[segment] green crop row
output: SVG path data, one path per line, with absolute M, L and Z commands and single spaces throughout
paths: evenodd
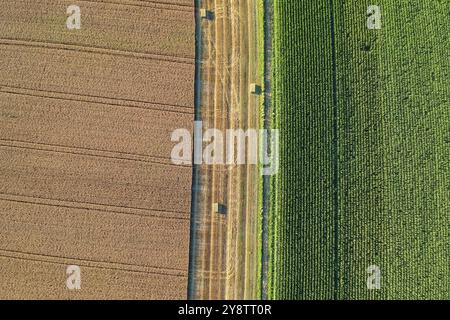
M 269 297 L 275 299 L 450 299 L 449 234 L 450 216 L 447 203 L 449 148 L 449 128 L 448 5 L 447 1 L 395 0 L 379 0 L 377 4 L 381 9 L 381 30 L 367 29 L 367 8 L 374 1 L 274 0 L 272 75 L 272 123 L 280 132 L 280 172 L 271 180 Z M 367 286 L 367 268 L 372 265 L 378 266 L 381 273 L 381 289 L 369 290 Z

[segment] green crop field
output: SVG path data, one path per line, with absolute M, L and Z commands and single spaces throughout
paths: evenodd
M 273 127 L 280 130 L 280 172 L 271 181 L 269 297 L 273 299 L 450 299 L 449 240 L 450 212 L 448 204 L 449 172 L 450 89 L 449 84 L 449 2 L 444 0 L 380 0 L 372 1 L 304 0 L 273 0 L 272 115 Z M 371 4 L 381 7 L 381 29 L 367 29 L 367 8 Z M 369 290 L 367 286 L 367 268 L 372 265 L 378 266 L 381 274 L 380 289 Z

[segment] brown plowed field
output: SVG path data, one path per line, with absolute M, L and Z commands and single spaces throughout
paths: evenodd
M 0 114 L 5 118 L 0 129 L 0 144 L 6 140 L 21 141 L 44 144 L 51 148 L 55 146 L 70 146 L 84 148 L 87 153 L 97 150 L 106 150 L 124 154 L 113 154 L 117 157 L 155 161 L 163 163 L 170 163 L 169 157 L 172 147 L 167 141 L 172 131 L 179 127 L 188 128 L 192 126 L 192 112 L 176 108 L 147 104 L 104 102 L 100 100 L 87 100 L 82 97 L 58 95 L 51 94 L 46 96 L 39 92 L 27 90 L 19 90 L 8 88 L 2 88 L 8 93 L 0 91 Z M 118 144 L 111 144 L 111 140 L 125 142 Z M 96 138 L 92 139 L 88 132 L 95 133 Z M 120 112 L 120 122 L 116 117 Z M 11 105 L 17 106 L 11 109 Z M 49 126 L 49 122 L 54 125 Z M 171 122 L 166 121 L 170 118 Z
M 24 195 L 41 198 L 51 198 L 57 200 L 109 205 L 119 207 L 127 207 L 148 210 L 160 210 L 174 212 L 186 212 L 187 217 L 190 207 L 190 189 L 191 169 L 185 167 L 148 162 L 119 159 L 113 157 L 93 156 L 73 152 L 54 150 L 37 150 L 40 146 L 32 147 L 20 145 L 4 145 L 0 144 L 0 159 L 7 159 L 0 168 L 2 179 L 0 186 L 0 194 Z M 175 192 L 170 192 L 169 186 L 174 186 Z
M 194 93 L 194 8 L 191 0 L 140 1 L 136 0 L 78 1 L 82 16 L 82 29 L 70 31 L 66 28 L 66 9 L 73 1 L 12 1 L 1 1 L 0 24 L 0 180 L 0 298 L 75 299 L 186 299 L 188 259 L 192 167 L 172 165 L 170 157 L 173 144 L 170 140 L 172 131 L 179 128 L 192 129 Z M 69 264 L 81 266 L 81 290 L 67 290 L 66 285 L 66 268 Z
M 194 97 L 192 87 L 194 68 L 193 64 L 178 63 L 147 58 L 139 58 L 131 56 L 118 56 L 105 53 L 89 52 L 53 47 L 29 46 L 26 42 L 8 41 L 0 40 L 0 49 L 2 53 L 0 61 L 1 86 L 16 87 L 54 93 L 73 94 L 91 97 L 103 97 L 121 99 L 132 101 L 153 103 L 165 105 L 186 107 L 192 106 Z
M 0 219 L 3 230 L 0 235 L 0 239 L 3 244 L 1 251 L 7 251 L 29 253 L 42 256 L 68 257 L 81 260 L 94 261 L 113 261 L 117 264 L 126 265 L 130 263 L 129 257 L 133 257 L 133 265 L 160 271 L 164 273 L 184 275 L 185 264 L 180 260 L 178 251 L 180 246 L 187 252 L 187 243 L 180 243 L 179 239 L 185 237 L 189 222 L 187 218 L 166 218 L 163 213 L 157 213 L 150 219 L 144 216 L 135 217 L 131 214 L 116 212 L 110 212 L 64 207 L 54 202 L 49 202 L 45 204 L 36 204 L 36 199 L 20 197 L 14 197 L 14 201 L 0 200 L 2 211 Z M 34 238 L 32 243 L 24 241 L 28 238 Z M 165 243 L 165 247 L 157 246 L 161 241 Z M 53 235 L 50 239 L 42 230 Z M 74 232 L 66 232 L 72 228 Z
M 2 276 L 2 298 L 15 299 L 41 299 L 48 296 L 60 299 L 144 299 L 180 298 L 186 289 L 186 280 L 185 276 L 166 275 L 155 272 L 136 270 L 122 266 L 93 263 L 71 259 L 52 258 L 29 255 L 4 253 L 0 251 L 0 263 L 3 273 L 10 276 Z M 75 263 L 82 268 L 82 289 L 69 291 L 64 285 L 66 278 L 65 270 L 67 265 Z M 43 293 L 52 293 L 46 295 Z
M 76 45 L 83 47 L 106 48 L 122 54 L 134 55 L 138 53 L 159 54 L 170 59 L 185 58 L 189 61 L 194 58 L 193 44 L 195 40 L 192 25 L 194 8 L 187 6 L 178 6 L 162 4 L 158 2 L 117 0 L 105 1 L 79 1 L 82 17 L 82 26 L 81 33 L 66 29 L 66 7 L 76 2 L 64 0 L 36 1 L 36 5 L 30 5 L 30 0 L 14 0 L 14 5 L 7 5 L 10 1 L 2 0 L 0 3 L 5 3 L 0 13 L 0 20 L 2 24 L 0 31 L 0 38 L 6 39 L 59 44 Z M 192 1 L 173 0 L 172 3 L 192 5 Z
M 194 278 L 191 298 L 200 299 L 259 299 L 258 254 L 259 243 L 258 228 L 258 167 L 254 165 L 227 166 L 223 165 L 203 165 L 200 169 L 197 221 Z M 202 34 L 201 93 L 201 117 L 204 129 L 215 128 L 225 131 L 227 129 L 258 129 L 260 97 L 250 93 L 250 83 L 258 83 L 258 67 L 256 5 L 256 1 L 202 0 L 200 6 L 213 12 L 214 20 L 202 20 Z M 220 203 L 226 205 L 228 214 L 222 215 L 212 211 L 212 203 Z

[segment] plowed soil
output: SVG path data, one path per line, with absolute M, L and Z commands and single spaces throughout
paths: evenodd
M 192 167 L 172 165 L 170 156 L 173 144 L 170 140 L 172 131 L 181 127 L 191 130 L 194 117 L 194 8 L 191 0 L 141 1 L 136 0 L 76 1 L 81 9 L 82 29 L 69 31 L 66 27 L 66 9 L 74 1 L 12 1 L 0 0 L 0 177 L 0 299 L 185 299 L 187 290 L 190 203 Z M 69 290 L 66 286 L 66 269 L 69 264 L 81 267 L 81 290 Z

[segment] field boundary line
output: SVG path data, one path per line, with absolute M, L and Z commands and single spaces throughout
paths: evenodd
M 25 260 L 29 261 L 44 262 L 65 265 L 67 265 L 76 261 L 78 265 L 87 267 L 112 270 L 125 271 L 149 274 L 154 274 L 179 277 L 187 277 L 184 271 L 180 269 L 175 269 L 160 267 L 140 265 L 121 263 L 109 261 L 102 261 L 87 259 L 54 255 L 50 255 L 11 250 L 0 248 L 0 255 L 1 257 Z M 64 260 L 68 260 L 65 263 Z M 166 271 L 168 272 L 161 272 Z
M 191 200 L 190 219 L 190 234 L 188 254 L 189 258 L 188 267 L 187 299 L 190 300 L 194 299 L 196 294 L 197 261 L 197 239 L 198 241 L 197 226 L 200 224 L 198 220 L 199 212 L 199 207 L 200 197 L 199 193 L 200 185 L 200 166 L 193 161 L 192 170 Z M 202 121 L 201 112 L 201 106 L 202 100 L 201 95 L 202 85 L 201 78 L 202 70 L 201 66 L 202 62 L 202 38 L 201 18 L 199 12 L 201 5 L 201 0 L 194 0 L 195 35 L 195 60 L 194 83 L 194 120 L 198 121 Z M 192 159 L 195 160 L 195 156 L 193 152 Z M 193 144 L 197 143 L 193 140 Z
M 0 93 L 4 93 L 44 98 L 87 103 L 93 103 L 128 108 L 136 108 L 144 110 L 154 110 L 175 113 L 180 113 L 192 115 L 194 114 L 193 108 L 188 106 L 174 105 L 151 102 L 124 99 L 118 98 L 87 95 L 46 90 L 42 90 L 26 88 L 0 84 Z M 148 107 L 133 105 L 129 105 L 111 102 L 116 101 L 136 103 L 157 106 L 161 106 L 160 108 Z M 185 110 L 172 110 L 164 109 L 164 107 L 176 108 L 187 109 Z M 35 92 L 48 93 L 49 95 L 32 94 Z M 84 100 L 73 98 L 69 96 L 88 98 Z M 106 100 L 111 100 L 110 102 L 106 102 Z M 51 94 L 60 96 L 52 96 Z
M 46 42 L 31 40 L 25 40 L 9 38 L 0 38 L 0 44 L 7 45 L 12 45 L 46 49 L 72 51 L 77 52 L 100 54 L 125 57 L 148 60 L 156 60 L 182 64 L 193 65 L 195 59 L 193 58 L 182 57 L 165 55 L 161 54 L 121 50 L 95 46 L 88 46 L 66 43 Z
M 334 270 L 334 289 L 333 296 L 336 301 L 339 297 L 340 268 L 339 253 L 339 166 L 338 159 L 339 155 L 338 128 L 338 122 L 337 79 L 337 69 L 336 48 L 335 23 L 334 2 L 333 0 L 329 0 L 330 10 L 331 50 L 332 48 L 332 80 L 333 90 L 332 94 L 333 108 L 333 129 L 333 151 L 332 155 L 333 163 L 333 200 L 334 222 L 334 263 L 335 261 Z
M 264 50 L 263 54 L 264 58 L 264 114 L 264 129 L 269 130 L 271 129 L 271 111 L 273 112 L 271 104 L 271 88 L 272 82 L 271 78 L 272 68 L 271 69 L 272 57 L 271 53 L 272 46 L 273 0 L 263 0 L 263 13 Z M 261 240 L 262 241 L 261 248 L 261 294 L 260 298 L 263 300 L 267 300 L 269 296 L 269 283 L 268 279 L 270 258 L 269 232 L 270 210 L 270 194 L 271 178 L 268 176 L 263 176 L 262 181 L 262 225 L 261 229 L 262 233 Z
M 169 158 L 165 158 L 153 156 L 128 153 L 80 147 L 75 147 L 51 144 L 7 139 L 0 138 L 0 143 L 0 147 L 5 147 L 25 149 L 58 153 L 78 155 L 119 160 L 141 162 L 146 163 L 150 163 L 169 166 L 175 166 L 187 168 L 192 167 L 189 165 L 180 165 L 171 163 Z M 122 154 L 129 157 L 120 157 L 116 154 Z M 162 160 L 167 160 L 167 162 L 160 161 Z M 154 159 L 159 159 L 159 161 Z
M 147 208 L 138 208 L 105 204 L 101 204 L 78 201 L 63 199 L 55 199 L 36 196 L 15 194 L 0 192 L 0 200 L 16 202 L 20 202 L 41 205 L 53 206 L 57 207 L 78 209 L 91 210 L 113 213 L 133 215 L 142 217 L 146 217 L 181 220 L 189 220 L 188 216 L 188 212 L 181 212 L 166 210 Z M 136 212 L 141 211 L 146 212 L 150 211 L 163 213 L 165 215 L 149 215 Z M 43 200 L 43 203 L 28 200 L 30 199 L 37 200 Z M 130 212 L 117 210 L 117 208 L 130 210 Z M 166 216 L 166 214 L 175 214 L 171 216 Z M 22 196 L 25 200 L 19 200 Z M 84 206 L 83 207 L 74 205 L 76 204 Z M 112 208 L 112 210 L 107 210 L 108 208 Z M 9 198 L 1 198 L 3 197 L 11 197 Z M 73 205 L 67 205 L 67 203 L 71 204 Z
M 90 211 L 94 211 L 126 215 L 134 216 L 144 218 L 152 218 L 168 220 L 174 220 L 189 221 L 189 217 L 184 217 L 187 213 L 182 214 L 175 212 L 146 209 L 129 209 L 132 210 L 162 212 L 162 214 L 147 214 L 130 211 L 111 210 L 107 210 L 108 207 L 114 208 L 114 206 L 108 205 L 92 204 L 88 203 L 74 202 L 67 200 L 51 199 L 32 196 L 18 195 L 6 193 L 0 193 L 0 201 L 7 201 L 21 203 L 44 206 L 48 206 L 62 208 L 83 210 Z M 166 215 L 169 213 L 179 214 L 179 216 L 175 215 Z M 79 204 L 81 205 L 70 205 L 70 203 Z

